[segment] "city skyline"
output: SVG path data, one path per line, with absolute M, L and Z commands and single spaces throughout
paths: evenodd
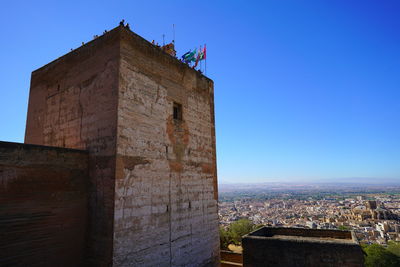
M 132 30 L 147 39 L 162 43 L 162 33 L 167 43 L 172 40 L 172 24 L 175 24 L 176 45 L 179 57 L 189 50 L 207 43 L 207 74 L 215 83 L 215 92 L 218 174 L 219 182 L 241 183 L 239 182 L 345 180 L 350 177 L 362 180 L 388 180 L 395 181 L 400 179 L 400 127 L 398 123 L 400 112 L 399 104 L 400 38 L 397 33 L 400 21 L 397 15 L 400 10 L 400 5 L 394 1 L 378 2 L 364 1 L 362 5 L 345 1 L 318 2 L 314 1 L 279 3 L 275 2 L 233 3 L 226 1 L 215 3 L 210 1 L 187 3 L 175 2 L 171 3 L 133 4 L 124 1 L 114 5 L 95 2 L 79 3 L 72 1 L 57 4 L 48 0 L 35 3 L 7 3 L 3 10 L 1 34 L 9 38 L 1 44 L 2 70 L 0 77 L 4 82 L 0 89 L 1 124 L 0 141 L 23 142 L 30 77 L 32 71 L 91 40 L 93 36 L 115 27 L 122 18 L 131 25 Z

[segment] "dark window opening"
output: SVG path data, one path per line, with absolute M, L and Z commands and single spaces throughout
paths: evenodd
M 182 105 L 174 102 L 173 107 L 173 118 L 176 120 L 182 120 Z

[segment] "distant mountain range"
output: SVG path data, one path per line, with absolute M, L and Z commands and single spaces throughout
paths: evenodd
M 334 183 L 332 180 L 321 180 L 302 182 L 298 181 L 288 182 L 274 182 L 252 183 L 222 183 L 224 182 L 218 184 L 219 192 L 246 191 L 257 191 L 264 190 L 269 191 L 291 190 L 317 189 L 319 190 L 324 189 L 348 189 L 355 188 L 359 189 L 363 188 L 370 189 L 379 189 L 396 188 L 400 187 L 400 179 L 391 179 L 363 178 L 344 178 L 342 179 L 336 179 Z
M 269 179 L 264 182 L 231 182 L 227 180 L 222 180 L 218 182 L 222 185 L 231 184 L 243 185 L 246 184 L 307 184 L 311 185 L 316 184 L 343 184 L 366 185 L 400 185 L 400 178 L 376 178 L 366 177 L 368 178 L 360 177 L 350 177 L 346 178 L 322 179 L 305 180 L 295 179 L 294 180 L 284 179 Z

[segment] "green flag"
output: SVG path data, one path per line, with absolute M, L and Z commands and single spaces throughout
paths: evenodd
M 193 62 L 197 61 L 196 60 L 196 57 L 197 49 L 194 49 L 194 51 L 187 53 L 184 55 L 184 61 L 188 63 Z

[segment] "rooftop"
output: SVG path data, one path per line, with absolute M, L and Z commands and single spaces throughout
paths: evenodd
M 75 49 L 71 49 L 71 51 L 65 54 L 41 67 L 33 71 L 32 73 L 41 72 L 39 71 L 45 70 L 52 67 L 59 62 L 64 60 L 68 60 L 79 55 L 84 53 L 89 54 L 93 53 L 93 49 L 96 49 L 97 45 L 100 43 L 107 41 L 113 42 L 113 41 L 119 41 L 124 37 L 122 36 L 127 36 L 139 44 L 145 49 L 161 57 L 166 61 L 172 64 L 178 65 L 181 67 L 187 68 L 193 71 L 198 75 L 210 81 L 212 80 L 206 76 L 202 73 L 194 69 L 174 56 L 170 55 L 168 52 L 164 51 L 163 47 L 155 45 L 132 31 L 129 27 L 120 24 L 120 25 L 109 31 L 104 31 L 103 35 L 95 35 L 95 38 L 87 43 L 83 42 L 81 46 Z

